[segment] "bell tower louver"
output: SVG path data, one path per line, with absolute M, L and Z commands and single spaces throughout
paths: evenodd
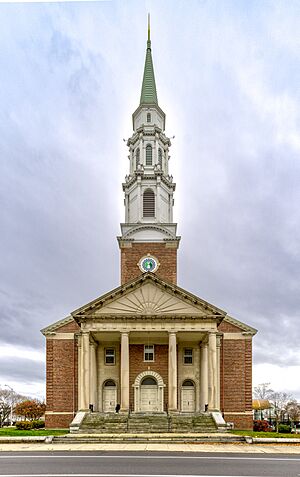
M 176 234 L 177 224 L 173 222 L 173 209 L 174 201 L 173 196 L 176 186 L 169 172 L 169 149 L 171 145 L 170 139 L 165 135 L 165 114 L 159 106 L 153 65 L 150 32 L 150 23 L 148 18 L 148 36 L 143 79 L 139 106 L 132 115 L 133 125 L 133 133 L 126 143 L 129 149 L 129 172 L 123 184 L 125 211 L 125 221 L 121 225 L 121 235 L 118 240 L 121 251 L 121 279 L 122 283 L 136 277 L 146 270 L 140 265 L 143 258 L 152 257 L 157 266 L 151 270 L 166 280 L 176 283 L 177 267 L 177 251 L 180 239 Z

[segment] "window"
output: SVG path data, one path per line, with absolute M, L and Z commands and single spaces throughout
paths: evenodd
M 137 148 L 136 153 L 136 168 L 137 170 L 139 163 L 140 165 L 140 150 L 141 149 Z
M 189 380 L 185 380 L 182 385 L 184 387 L 194 387 L 194 385 L 193 381 Z
M 154 345 L 144 345 L 144 361 L 154 361 Z
M 142 382 L 141 385 L 149 385 L 153 386 L 154 384 L 156 387 L 157 383 L 156 380 L 153 378 L 149 376 L 147 377 L 145 377 Z
M 184 364 L 193 364 L 193 352 L 192 348 L 185 348 L 184 351 Z
M 151 121 L 151 114 L 149 113 L 147 113 L 147 123 L 150 123 Z
M 108 365 L 114 365 L 115 363 L 115 349 L 113 348 L 106 348 L 105 351 L 105 364 Z
M 143 217 L 155 217 L 155 196 L 153 190 L 149 189 L 148 189 L 144 192 L 143 197 Z
M 161 148 L 159 148 L 158 153 L 158 163 L 160 166 L 162 170 L 162 152 Z
M 151 167 L 152 163 L 152 147 L 149 143 L 146 147 L 146 165 L 150 165 Z
M 104 387 L 116 387 L 116 385 L 114 381 L 112 380 L 108 380 L 104 383 Z

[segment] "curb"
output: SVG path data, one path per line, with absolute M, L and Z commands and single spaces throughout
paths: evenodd
M 50 435 L 51 436 L 1 436 L 0 439 L 0 444 L 5 444 L 32 443 L 44 443 L 51 444 L 53 440 L 54 436 Z

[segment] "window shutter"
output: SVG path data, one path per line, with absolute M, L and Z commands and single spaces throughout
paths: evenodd
M 143 217 L 155 217 L 155 197 L 154 192 L 150 189 L 149 189 L 144 192 L 143 197 Z

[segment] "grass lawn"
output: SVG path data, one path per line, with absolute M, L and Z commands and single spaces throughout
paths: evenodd
M 12 427 L 10 428 L 4 427 L 6 428 L 0 428 L 0 437 L 3 436 L 38 436 L 57 435 L 61 435 L 69 433 L 69 429 L 50 429 L 28 430 L 16 430 L 18 429 Z
M 300 434 L 283 433 L 269 432 L 261 432 L 245 430 L 230 430 L 229 432 L 233 434 L 245 436 L 255 437 L 259 437 L 266 438 L 264 437 L 275 438 L 300 438 Z

